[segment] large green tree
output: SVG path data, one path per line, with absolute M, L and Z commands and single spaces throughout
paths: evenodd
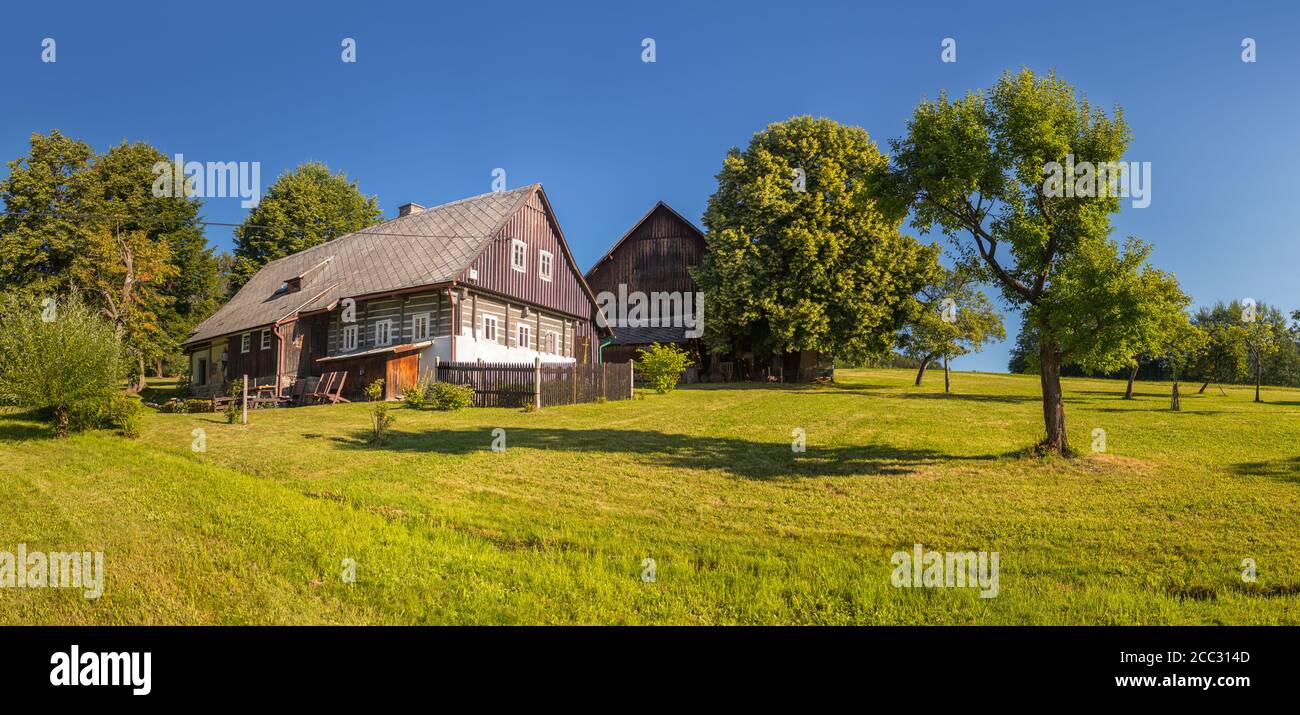
M 1118 163 L 1132 136 L 1119 108 L 1110 116 L 1078 96 L 1073 87 L 1053 73 L 1042 77 L 1025 70 L 1004 75 L 994 87 L 953 100 L 945 94 L 917 106 L 904 137 L 894 142 L 892 187 L 913 211 L 914 225 L 923 232 L 937 226 L 959 248 L 966 264 L 1000 286 L 1006 299 L 1022 310 L 1038 332 L 1038 362 L 1046 436 L 1040 446 L 1047 453 L 1069 452 L 1060 376 L 1063 365 L 1074 363 L 1086 370 L 1112 371 L 1126 366 L 1139 348 L 1134 339 L 1134 313 L 1145 294 L 1141 277 L 1150 247 L 1130 239 L 1123 249 L 1111 238 L 1111 215 L 1119 210 L 1119 197 L 1113 192 L 1054 192 L 1050 172 L 1055 166 Z
M 4 201 L 5 213 L 0 218 L 0 289 L 19 287 L 36 291 L 65 294 L 72 289 L 70 269 L 80 253 L 85 239 L 86 215 L 93 212 L 87 184 L 93 179 L 88 170 L 95 153 L 90 146 L 53 130 L 47 135 L 31 134 L 29 154 L 8 162 L 9 173 L 0 183 L 0 200 Z
M 375 224 L 383 218 L 376 197 L 362 194 L 356 181 L 349 180 L 343 172 L 333 173 L 322 163 L 310 161 L 280 175 L 235 232 L 234 268 L 230 280 L 230 292 L 234 292 L 269 262 Z
M 987 296 L 976 288 L 973 278 L 966 270 L 941 268 L 940 277 L 920 290 L 921 309 L 900 333 L 897 340 L 899 349 L 907 356 L 920 362 L 915 382 L 919 386 L 930 363 L 942 358 L 945 393 L 950 391 L 950 360 L 955 357 L 979 351 L 987 341 L 1005 339 L 1005 329 L 1002 318 Z
M 708 250 L 694 274 L 708 302 L 705 339 L 712 351 L 751 350 L 757 358 L 811 349 L 834 359 L 852 362 L 887 351 L 894 334 L 917 308 L 914 296 L 936 269 L 937 248 L 924 246 L 900 233 L 901 217 L 888 217 L 877 207 L 875 182 L 887 161 L 864 130 L 827 119 L 797 117 L 770 125 L 754 136 L 745 151 L 732 147 L 725 159 L 705 215 Z
M 98 155 L 87 145 L 56 132 L 32 135 L 29 154 L 9 163 L 10 174 L 0 183 L 0 196 L 7 207 L 0 224 L 0 286 L 21 287 L 48 295 L 78 295 L 110 321 L 124 343 L 139 385 L 148 363 L 158 372 L 165 357 L 174 354 L 191 328 L 217 306 L 216 261 L 206 243 L 199 218 L 200 202 L 191 198 L 153 195 L 154 165 L 168 158 L 149 144 L 124 142 Z

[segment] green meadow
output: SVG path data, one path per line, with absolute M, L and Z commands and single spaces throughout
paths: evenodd
M 60 440 L 29 414 L 0 412 L 0 551 L 103 551 L 103 596 L 87 600 L 78 589 L 0 588 L 1 624 L 1300 624 L 1300 391 L 1265 388 L 1263 404 L 1252 403 L 1252 388 L 1184 386 L 1183 412 L 1169 412 L 1169 384 L 1139 383 L 1135 400 L 1122 400 L 1123 382 L 1065 379 L 1069 439 L 1082 456 L 1069 459 L 1026 456 L 1043 429 L 1037 377 L 954 372 L 952 395 L 943 394 L 941 373 L 915 388 L 908 370 L 839 370 L 836 383 L 809 386 L 699 385 L 634 400 L 525 411 L 484 408 L 445 413 L 396 408 L 394 434 L 382 448 L 368 445 L 366 404 L 254 411 L 248 425 L 228 425 L 218 414 L 147 414 L 139 439 L 92 431 Z M 917 544 L 928 550 L 999 552 L 998 596 L 984 599 L 976 588 L 895 588 L 891 555 Z M 505 451 L 492 451 L 496 429 L 504 430 Z M 806 437 L 806 452 L 791 449 L 798 430 Z M 1255 580 L 1241 578 L 1248 558 L 1255 564 Z

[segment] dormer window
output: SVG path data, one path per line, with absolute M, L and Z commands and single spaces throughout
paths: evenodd
M 517 239 L 512 239 L 511 265 L 513 270 L 521 272 L 526 272 L 527 255 L 527 243 Z

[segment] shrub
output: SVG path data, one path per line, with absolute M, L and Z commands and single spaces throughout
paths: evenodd
M 142 405 L 138 399 L 118 392 L 110 401 L 103 421 L 105 426 L 118 429 L 123 436 L 129 438 L 135 438 L 139 436 L 141 419 Z
M 638 366 L 641 373 L 658 394 L 664 394 L 674 389 L 685 369 L 692 364 L 687 353 L 675 345 L 654 343 L 650 348 L 643 348 L 638 351 Z
M 226 406 L 223 412 L 228 424 L 233 424 L 239 420 L 242 410 L 241 400 L 243 388 L 242 382 L 233 382 L 227 387 L 226 396 L 233 398 Z M 205 400 L 200 402 L 206 402 L 209 410 L 211 409 L 211 402 Z M 194 399 L 189 402 L 196 402 Z
M 213 411 L 213 405 L 212 400 L 194 398 L 196 399 L 189 399 L 184 401 L 184 409 L 179 411 L 190 413 L 205 413 Z
M 434 408 L 443 411 L 453 411 L 472 406 L 474 401 L 474 389 L 467 385 L 461 385 L 444 382 L 432 383 L 428 393 L 428 399 Z
M 384 398 L 384 379 L 376 379 L 365 388 L 364 394 L 371 403 L 370 408 L 372 427 L 371 443 L 378 445 L 383 445 L 389 430 L 396 420 L 395 416 L 389 414 L 390 405 Z
M 428 406 L 429 398 L 430 384 L 427 378 L 421 378 L 415 383 L 407 386 L 403 391 L 403 401 L 409 407 L 416 409 L 422 409 Z
M 119 382 L 126 373 L 123 347 L 112 326 L 90 307 L 74 297 L 44 304 L 37 296 L 11 294 L 0 297 L 0 394 L 13 404 L 49 414 L 56 434 L 64 438 L 70 430 L 92 426 L 108 409 L 110 402 L 119 391 Z

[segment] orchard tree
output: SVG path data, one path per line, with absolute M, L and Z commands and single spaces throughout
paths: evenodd
M 797 117 L 773 124 L 754 136 L 745 151 L 733 147 L 725 158 L 704 217 L 708 250 L 694 274 L 709 303 L 704 340 L 715 353 L 746 346 L 760 358 L 809 349 L 838 360 L 853 362 L 887 351 L 895 334 L 919 307 L 914 296 L 937 270 L 937 248 L 924 246 L 900 233 L 901 217 L 886 216 L 877 205 L 876 181 L 888 162 L 865 131 L 824 118 Z
M 1206 335 L 1206 346 L 1188 366 L 1187 374 L 1203 382 L 1197 394 L 1204 393 L 1210 384 L 1234 383 L 1246 378 L 1248 374 L 1248 358 L 1243 324 L 1240 318 L 1242 311 L 1242 305 L 1235 301 L 1227 304 L 1220 302 L 1211 307 L 1201 307 L 1191 320 Z
M 1186 311 L 1191 299 L 1183 293 L 1172 275 L 1148 267 L 1139 275 L 1139 282 L 1135 289 L 1140 297 L 1138 308 L 1130 317 L 1132 333 L 1129 339 L 1133 352 L 1124 399 L 1132 399 L 1134 382 L 1141 361 L 1167 356 L 1172 346 L 1186 345 L 1193 346 L 1195 342 L 1189 336 L 1189 319 Z
M 1159 351 L 1170 367 L 1172 380 L 1171 410 L 1177 411 L 1181 410 L 1180 391 L 1180 378 L 1184 372 L 1208 346 L 1208 334 L 1190 321 L 1184 312 L 1181 320 L 1175 321 L 1163 335 Z
M 943 360 L 945 393 L 950 392 L 950 374 L 949 363 L 951 358 L 981 350 L 986 341 L 1004 339 L 1006 334 L 1001 316 L 984 293 L 976 289 L 971 274 L 959 268 L 954 270 L 940 268 L 940 278 L 920 290 L 921 309 L 898 336 L 898 346 L 903 353 L 920 362 L 915 384 L 920 386 L 928 365 L 939 358 Z
M 230 293 L 234 293 L 267 263 L 375 224 L 383 218 L 375 197 L 362 194 L 356 181 L 348 179 L 342 172 L 332 173 L 324 163 L 308 162 L 280 175 L 240 226 L 235 229 L 235 263 L 230 283 Z
M 999 284 L 1006 299 L 1021 310 L 1038 331 L 1038 362 L 1046 437 L 1039 447 L 1047 453 L 1069 453 L 1060 377 L 1062 366 L 1073 363 L 1085 370 L 1112 372 L 1128 365 L 1139 347 L 1133 336 L 1135 315 L 1142 307 L 1142 273 L 1150 247 L 1130 239 L 1122 250 L 1111 237 L 1111 215 L 1120 209 L 1117 192 L 1088 187 L 1095 174 L 1078 176 L 1076 191 L 1062 191 L 1060 166 L 1109 166 L 1121 159 L 1132 136 L 1119 108 L 1110 116 L 1078 96 L 1073 87 L 1055 75 L 1037 76 L 1027 69 L 1017 74 L 1006 73 L 994 87 L 952 101 L 945 93 L 916 107 L 905 137 L 894 142 L 894 165 L 889 178 L 894 190 L 913 211 L 914 225 L 923 232 L 937 226 L 958 246 L 967 266 L 980 268 L 982 278 Z

